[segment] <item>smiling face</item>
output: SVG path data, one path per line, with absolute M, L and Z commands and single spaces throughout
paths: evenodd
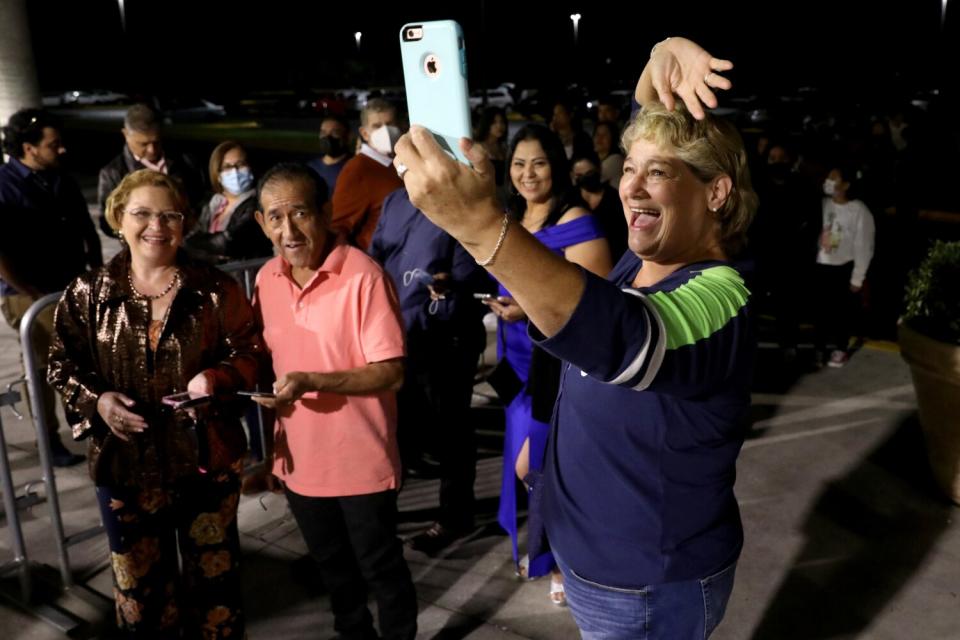
M 313 185 L 306 179 L 296 178 L 292 179 L 278 178 L 266 184 L 261 193 L 261 210 L 256 213 L 257 220 L 282 257 L 290 264 L 295 273 L 302 270 L 316 270 L 322 265 L 328 243 L 329 233 L 323 211 L 317 206 Z
M 511 180 L 518 193 L 529 202 L 540 203 L 548 201 L 552 194 L 553 183 L 550 164 L 547 155 L 539 141 L 535 140 L 525 140 L 518 143 L 511 160 L 510 169 Z
M 708 210 L 713 183 L 704 183 L 695 176 L 687 165 L 672 152 L 646 140 L 640 139 L 633 143 L 624 164 L 624 171 L 619 190 L 628 229 L 628 243 L 630 250 L 646 261 L 663 264 L 687 263 L 710 257 L 718 250 L 720 233 L 719 224 Z
M 141 186 L 132 190 L 120 218 L 120 231 L 123 238 L 128 245 L 134 260 L 159 266 L 174 264 L 177 250 L 183 240 L 183 218 L 178 223 L 173 213 L 178 213 L 176 200 L 168 188 L 157 186 Z

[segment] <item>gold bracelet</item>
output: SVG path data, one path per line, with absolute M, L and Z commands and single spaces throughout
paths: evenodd
M 490 256 L 486 260 L 480 261 L 476 261 L 479 266 L 484 267 L 491 265 L 501 248 L 505 238 L 510 220 L 508 214 L 504 214 L 501 231 L 498 240 Z
M 652 58 L 656 52 L 657 48 L 664 44 L 672 38 L 668 37 L 663 40 L 659 42 L 658 42 L 652 47 L 649 58 Z

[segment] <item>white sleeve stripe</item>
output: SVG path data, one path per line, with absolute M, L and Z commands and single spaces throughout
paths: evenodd
M 622 292 L 637 296 L 643 303 L 648 316 L 653 318 L 659 329 L 659 336 L 657 342 L 653 346 L 653 352 L 650 356 L 647 370 L 642 380 L 634 389 L 642 390 L 651 384 L 662 363 L 666 344 L 664 326 L 662 320 L 656 310 L 643 294 L 630 288 L 623 288 Z M 653 331 L 648 330 L 644 343 L 636 357 L 625 369 L 622 373 L 607 383 L 620 385 L 635 377 L 647 362 L 653 336 Z
M 637 293 L 643 300 L 649 312 L 656 322 L 658 327 L 659 335 L 648 365 L 645 375 L 637 385 L 632 388 L 635 390 L 641 391 L 646 389 L 651 385 L 659 371 L 665 355 L 667 343 L 667 334 L 662 318 L 655 307 L 641 294 Z

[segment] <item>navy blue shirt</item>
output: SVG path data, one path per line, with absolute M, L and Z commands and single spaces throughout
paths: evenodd
M 76 277 L 85 271 L 88 264 L 93 267 L 102 265 L 100 242 L 80 188 L 70 177 L 56 170 L 35 172 L 14 157 L 0 168 L 0 252 L 7 267 L 16 274 L 19 280 L 45 293 L 62 290 Z M 0 295 L 10 295 L 18 292 L 9 284 L 0 279 Z
M 390 193 L 384 200 L 382 211 L 368 251 L 393 279 L 397 287 L 404 325 L 408 335 L 444 327 L 457 331 L 461 328 L 468 330 L 478 340 L 485 339 L 480 321 L 488 309 L 472 297 L 474 292 L 487 292 L 495 290 L 495 285 L 465 249 L 447 233 L 435 225 L 410 202 L 406 189 L 402 188 Z M 449 273 L 451 289 L 442 300 L 432 301 L 425 279 L 437 273 Z
M 742 545 L 742 528 L 734 493 L 735 463 L 747 429 L 755 343 L 747 304 L 750 295 L 737 271 L 720 261 L 685 266 L 652 287 L 635 289 L 632 284 L 642 261 L 630 252 L 624 256 L 605 281 L 587 272 L 585 293 L 567 324 L 555 335 L 538 343 L 565 362 L 543 474 L 541 515 L 552 547 L 569 567 L 583 578 L 605 585 L 634 589 L 647 585 L 706 577 L 737 559 Z
M 327 185 L 327 192 L 331 198 L 338 178 L 342 170 L 350 156 L 344 158 L 340 161 L 329 165 L 323 162 L 323 157 L 316 158 L 307 164 L 310 168 L 317 172 Z

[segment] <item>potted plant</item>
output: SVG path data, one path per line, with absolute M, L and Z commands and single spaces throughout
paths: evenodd
M 937 482 L 954 503 L 960 504 L 960 242 L 936 241 L 919 268 L 910 274 L 906 294 L 906 309 L 899 325 L 899 340 L 902 356 L 909 365 L 916 391 L 920 420 L 927 445 L 928 457 Z

